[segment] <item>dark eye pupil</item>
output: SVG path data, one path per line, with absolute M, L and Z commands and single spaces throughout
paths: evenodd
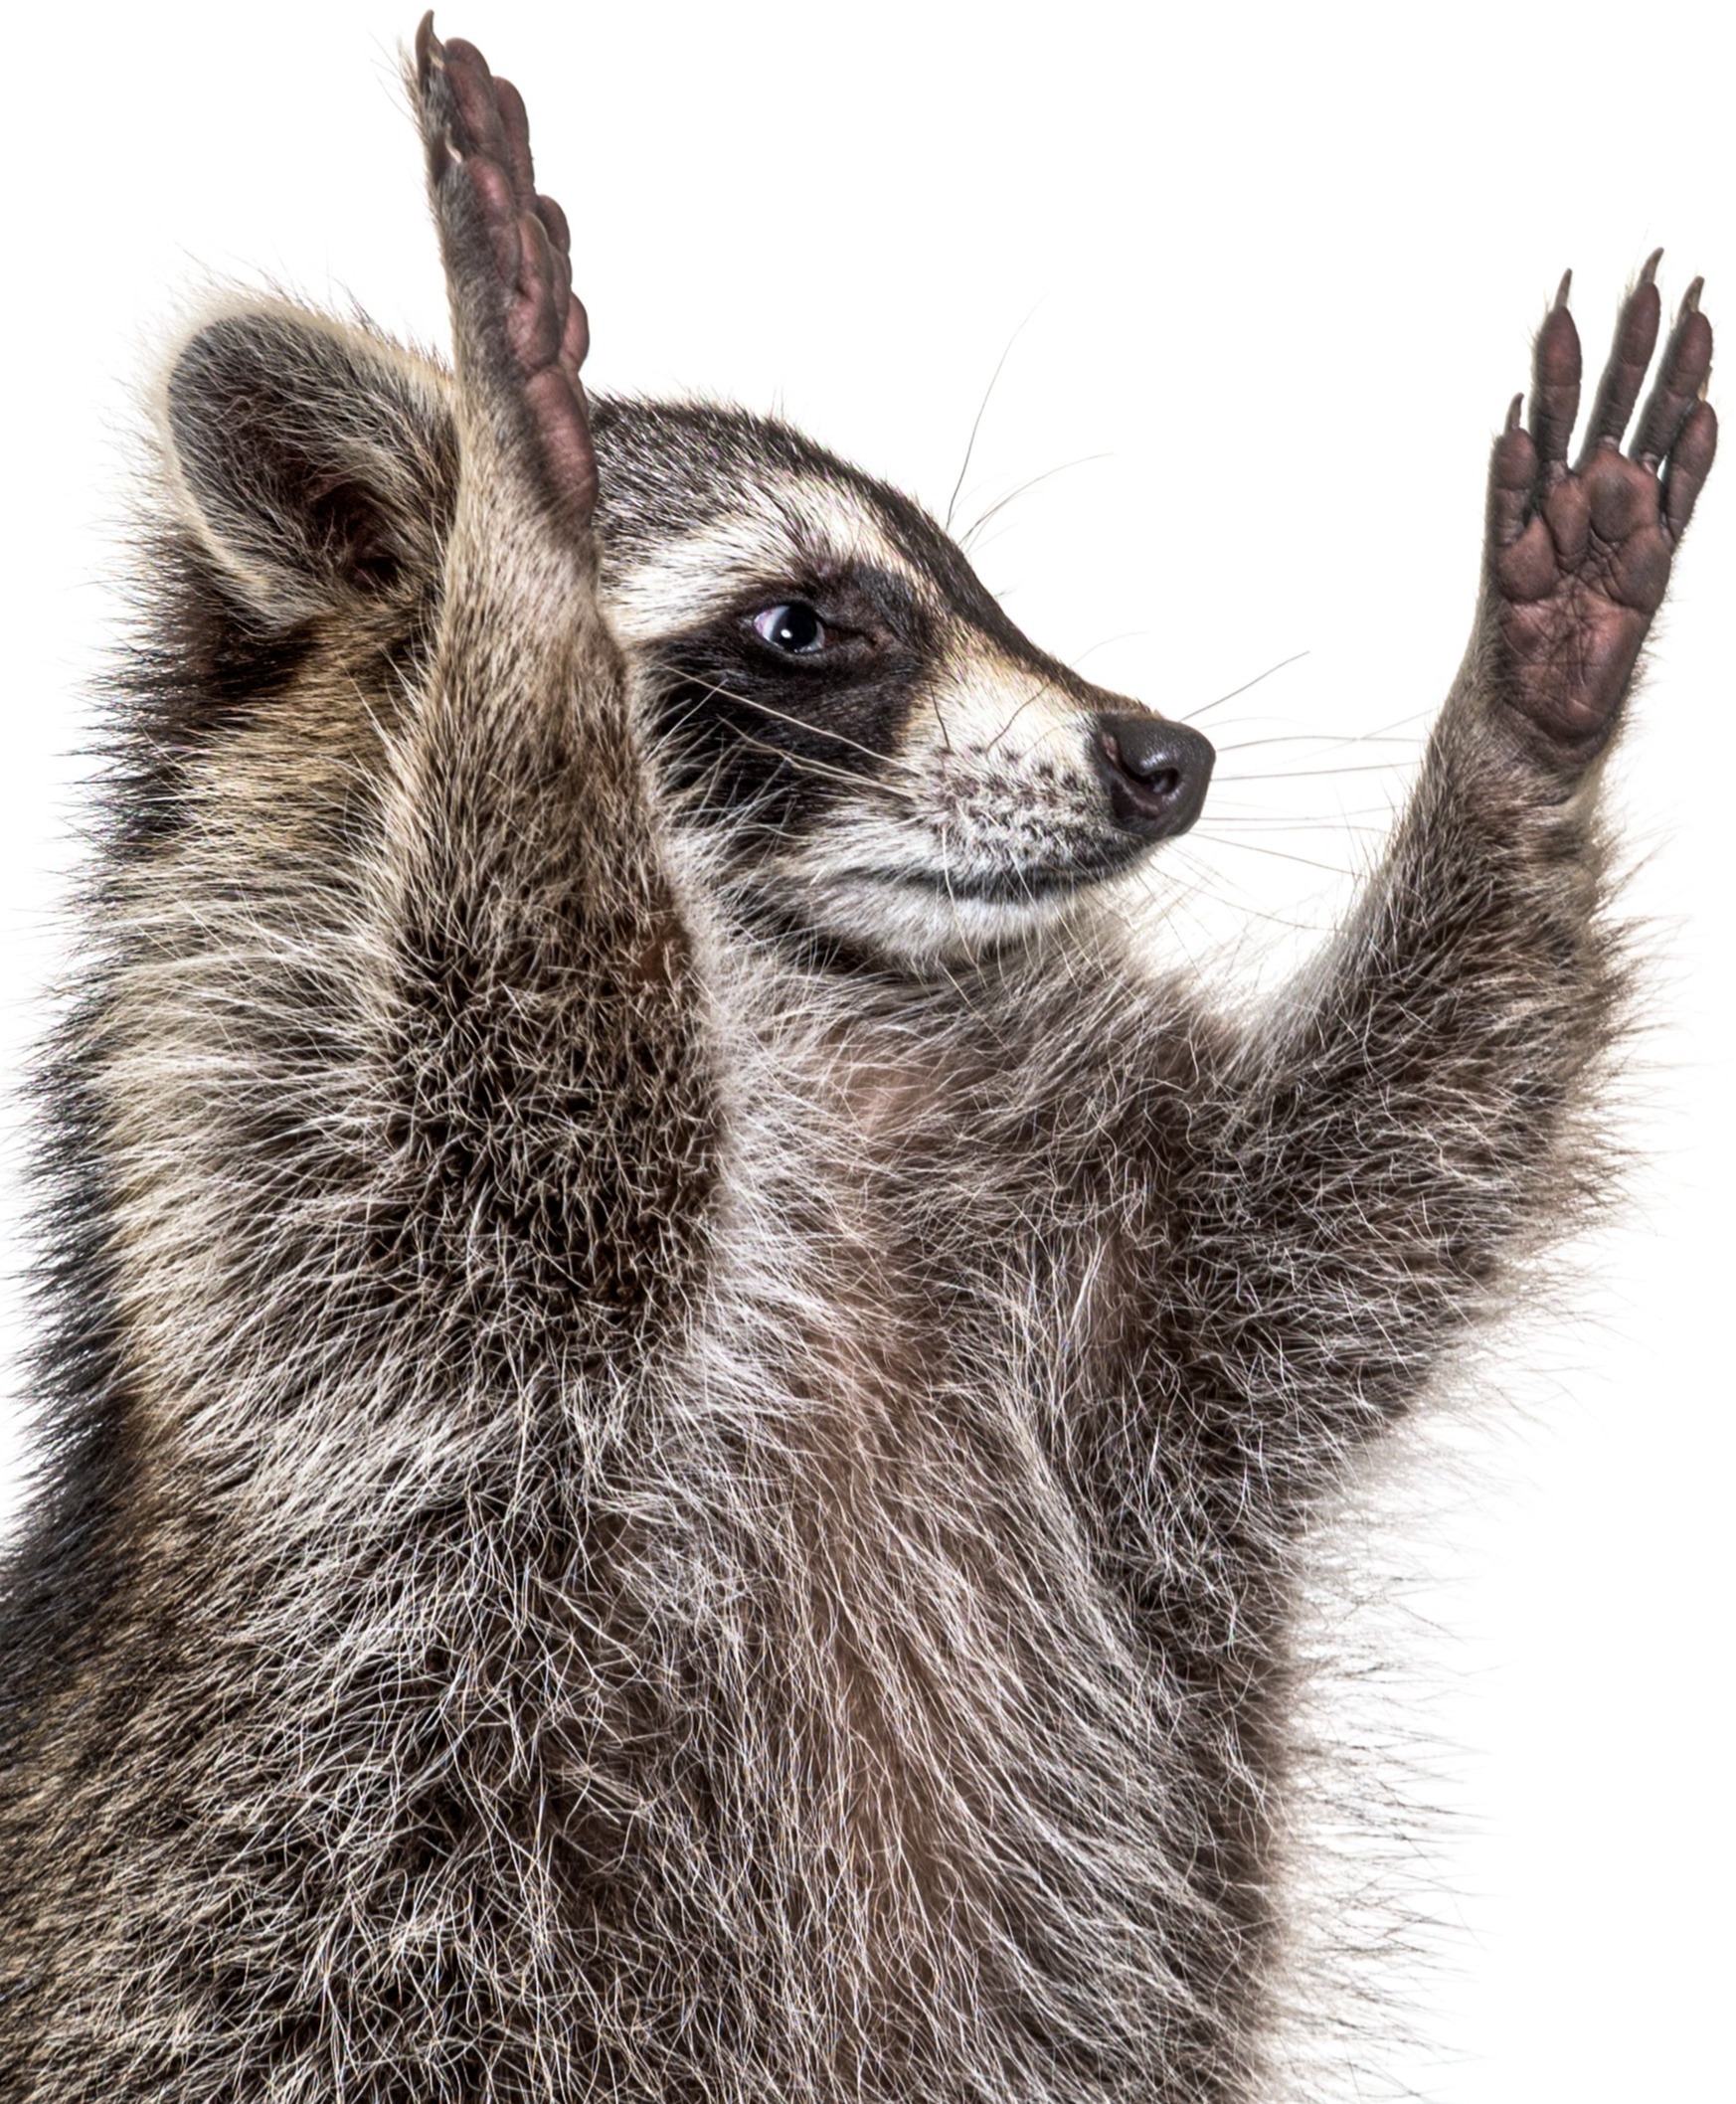
M 810 653 L 820 649 L 823 638 L 823 625 L 816 612 L 806 604 L 796 603 L 772 609 L 757 618 L 755 625 L 762 636 L 776 648 L 794 654 Z

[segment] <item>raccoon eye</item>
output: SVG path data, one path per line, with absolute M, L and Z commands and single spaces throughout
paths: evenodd
M 825 646 L 827 631 L 815 610 L 804 603 L 791 603 L 763 610 L 752 617 L 752 627 L 761 638 L 776 649 L 790 654 L 818 654 Z

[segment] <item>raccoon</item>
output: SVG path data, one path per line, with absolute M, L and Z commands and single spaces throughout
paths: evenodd
M 1214 758 L 1202 735 L 1089 683 L 1026 640 L 920 507 L 778 423 L 721 408 L 586 399 L 566 219 L 536 188 L 521 97 L 425 20 L 410 75 L 452 310 L 452 369 L 287 300 L 232 298 L 188 330 L 162 375 L 148 632 L 122 670 L 86 992 L 54 1051 L 47 1475 L 4 1572 L 0 1696 L 0 2098 L 19 2104 L 1237 2104 L 1262 2092 L 1283 1942 L 1274 1812 L 1286 1780 L 1295 1600 L 1312 1518 L 1607 1174 L 1589 1123 L 1620 1030 L 1626 970 L 1608 920 L 1598 779 L 1714 447 L 1709 327 L 1690 287 L 1624 452 L 1661 325 L 1653 260 L 1629 297 L 1574 464 L 1582 357 L 1564 283 L 1492 455 L 1481 597 L 1468 653 L 1387 855 L 1340 934 L 1298 982 L 1250 1013 L 1162 964 L 1131 906 L 1141 867 L 1200 813 Z

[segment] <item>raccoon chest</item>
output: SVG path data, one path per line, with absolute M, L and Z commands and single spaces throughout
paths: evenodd
M 970 1225 L 913 1201 L 902 1163 L 835 1191 L 790 1356 L 790 1410 L 783 1471 L 785 1568 L 761 1574 L 781 1604 L 777 1654 L 766 1657 L 772 1700 L 782 1705 L 791 1739 L 788 1773 L 808 1797 L 801 1823 L 831 1888 L 856 1894 L 864 1948 L 905 1951 L 974 1943 L 973 1966 L 1045 1881 L 1052 1896 L 1070 1881 L 1062 1858 L 1109 1857 L 1116 1821 L 1140 1825 L 1139 1790 L 1105 1786 L 1105 1769 L 1149 1775 L 1149 1717 L 1132 1649 L 1100 1586 L 1077 1508 L 1041 1437 L 1048 1376 L 1021 1356 L 1037 1325 L 1011 1323 L 1004 1301 L 1023 1299 L 998 1275 L 958 1262 L 954 1243 Z

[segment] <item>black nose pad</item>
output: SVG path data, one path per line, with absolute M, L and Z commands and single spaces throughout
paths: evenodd
M 1116 820 L 1125 828 L 1152 840 L 1173 836 L 1189 828 L 1200 814 L 1216 756 L 1209 741 L 1195 730 L 1152 714 L 1100 716 L 1093 737 L 1094 752 Z

